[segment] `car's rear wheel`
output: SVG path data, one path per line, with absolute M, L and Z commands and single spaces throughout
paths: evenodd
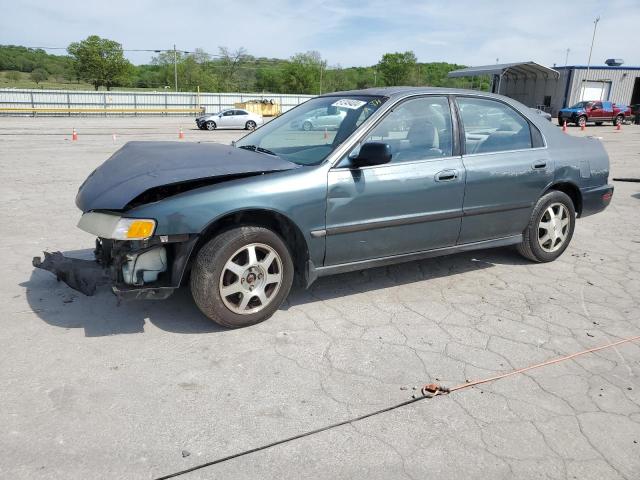
M 310 131 L 313 127 L 312 123 L 308 121 L 305 121 L 302 126 L 302 129 L 305 131 Z
M 209 121 L 205 122 L 205 128 L 210 131 L 215 130 L 217 127 L 216 123 L 213 121 Z
M 624 121 L 624 117 L 623 115 L 619 115 L 615 117 L 614 121 L 614 125 L 622 125 L 622 124 Z
M 245 127 L 246 130 L 255 130 L 256 126 L 257 126 L 256 122 L 250 120 L 246 122 Z
M 198 253 L 191 274 L 191 291 L 196 304 L 205 315 L 220 325 L 231 328 L 244 327 L 264 321 L 273 315 L 289 293 L 293 279 L 293 261 L 287 246 L 279 236 L 271 230 L 261 227 L 246 226 L 229 230 L 207 242 Z
M 586 126 L 587 121 L 587 117 L 583 116 L 579 116 L 576 123 L 579 127 Z
M 536 262 L 550 262 L 559 257 L 569 245 L 574 231 L 576 214 L 573 202 L 569 196 L 560 191 L 552 190 L 540 198 L 533 211 L 528 225 L 523 233 L 523 242 L 517 246 L 519 252 L 525 257 Z

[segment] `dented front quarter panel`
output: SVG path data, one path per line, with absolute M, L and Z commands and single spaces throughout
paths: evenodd
M 172 235 L 201 233 L 210 225 L 224 216 L 248 210 L 264 210 L 278 213 L 290 219 L 300 230 L 307 243 L 310 259 L 315 265 L 321 265 L 324 258 L 324 238 L 311 237 L 311 231 L 325 229 L 325 220 L 327 177 L 328 164 L 312 167 L 304 167 L 229 181 L 203 187 L 173 196 L 160 201 L 140 206 L 127 211 L 126 216 L 132 218 L 154 218 L 157 222 L 156 235 Z

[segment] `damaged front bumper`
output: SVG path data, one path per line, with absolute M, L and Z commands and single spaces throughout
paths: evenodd
M 164 299 L 170 296 L 176 288 L 180 287 L 188 267 L 190 255 L 198 239 L 198 235 L 177 235 L 155 236 L 145 240 L 137 241 L 114 240 L 100 237 L 96 240 L 96 247 L 94 251 L 94 260 L 85 260 L 67 257 L 59 252 L 49 253 L 44 251 L 44 260 L 37 256 L 33 260 L 33 266 L 49 271 L 70 287 L 86 295 L 90 296 L 94 294 L 98 286 L 109 284 L 114 294 L 122 299 Z

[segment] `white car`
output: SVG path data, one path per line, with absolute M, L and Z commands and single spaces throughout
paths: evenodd
M 241 109 L 227 109 L 215 114 L 209 114 L 198 117 L 195 120 L 199 129 L 213 130 L 221 128 L 227 128 L 253 130 L 264 123 L 263 116 Z
M 311 111 L 304 119 L 297 119 L 291 122 L 290 127 L 297 130 L 299 129 L 307 131 L 321 129 L 337 129 L 346 116 L 346 111 L 332 106 L 331 107 L 318 109 Z

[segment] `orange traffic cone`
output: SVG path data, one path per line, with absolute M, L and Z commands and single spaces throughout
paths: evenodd
M 72 141 L 77 141 L 78 139 L 78 135 L 75 128 L 73 128 L 72 133 Z
M 585 129 L 585 125 L 584 123 L 580 125 L 581 129 L 581 131 L 584 131 Z
M 178 139 L 184 139 L 184 134 L 182 129 L 180 126 L 178 137 Z
M 616 126 L 616 131 L 620 131 L 621 129 L 621 127 L 622 123 L 620 122 L 621 123 L 617 123 Z
M 562 127 L 562 131 L 565 132 L 567 131 L 567 122 L 566 119 L 563 123 Z
M 116 143 L 117 138 L 116 133 L 113 133 L 112 135 L 112 139 L 113 143 Z

